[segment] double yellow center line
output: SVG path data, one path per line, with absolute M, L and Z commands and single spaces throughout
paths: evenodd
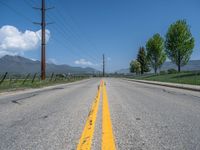
M 105 83 L 104 81 L 101 81 L 97 94 L 94 101 L 93 102 L 90 112 L 89 112 L 85 126 L 79 141 L 77 148 L 77 150 L 90 150 L 91 148 L 93 136 L 95 129 L 95 124 L 97 116 L 98 108 L 100 100 L 101 94 L 102 92 L 103 96 L 102 115 L 102 134 L 101 149 L 104 150 L 115 150 L 116 148 L 115 144 L 115 140 L 112 128 L 112 124 L 110 116 L 108 101 L 106 88 Z
M 103 101 L 102 118 L 102 143 L 101 147 L 102 145 L 102 150 L 114 150 L 116 149 L 115 144 L 114 136 L 112 128 L 112 124 L 110 116 L 108 101 L 106 88 L 104 83 L 103 85 Z

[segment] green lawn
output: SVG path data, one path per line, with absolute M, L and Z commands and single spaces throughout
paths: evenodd
M 187 84 L 196 85 L 200 85 L 200 72 L 180 72 L 182 73 L 168 74 L 158 75 L 154 75 L 138 76 L 134 77 L 134 79 L 144 80 L 157 81 L 165 82 L 178 83 Z
M 24 83 L 23 84 L 24 79 L 22 80 L 23 79 L 19 80 L 21 79 L 15 80 L 17 79 L 10 80 L 6 79 L 3 83 L 0 84 L 0 92 L 9 91 L 20 90 L 30 88 L 37 88 L 47 86 L 58 84 L 67 83 L 76 81 L 81 80 L 86 78 L 87 77 L 83 77 L 79 78 L 63 79 L 59 79 L 50 81 L 50 79 L 46 79 L 45 81 L 37 80 L 39 79 L 35 80 L 32 84 L 32 80 L 28 80 Z

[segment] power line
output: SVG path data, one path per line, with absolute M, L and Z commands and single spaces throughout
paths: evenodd
M 62 19 L 59 17 L 55 17 L 56 20 L 57 19 L 58 22 L 59 20 L 59 23 L 54 24 L 58 26 L 55 28 L 57 31 L 59 30 L 61 34 L 62 36 L 63 34 L 63 36 L 67 43 L 68 41 L 69 43 L 71 36 L 67 37 L 67 34 L 68 36 L 71 32 L 72 33 L 73 38 L 77 41 L 80 40 L 75 36 L 73 36 L 74 35 L 72 31 L 70 29 L 66 28 L 66 24 L 64 23 L 63 19 Z M 86 51 L 84 51 L 84 54 L 88 54 L 86 55 L 88 56 L 94 60 L 97 61 L 99 61 L 95 58 L 97 57 L 94 57 L 89 53 Z M 76 46 L 76 48 L 77 46 L 80 51 L 81 47 L 77 42 Z M 49 19 L 54 19 L 54 18 L 52 18 L 53 15 L 47 15 L 47 17 L 51 18 Z M 72 45 L 71 42 L 70 44 Z
M 30 7 L 32 7 L 32 3 L 31 5 L 30 1 L 26 0 L 22 0 Z
M 56 43 L 63 44 L 62 46 L 66 48 L 68 47 L 70 51 L 74 53 L 74 54 L 79 56 L 82 57 L 79 52 L 79 48 L 78 50 L 76 47 L 75 48 L 73 44 L 69 42 L 69 37 L 65 36 L 67 35 L 67 31 L 60 28 L 63 26 L 57 26 L 59 27 L 54 27 L 56 28 L 52 29 L 58 33 L 63 37 L 63 40 L 58 39 L 54 38 L 52 38 L 58 42 Z M 90 56 L 92 55 L 88 55 L 85 53 L 82 54 L 87 58 L 89 58 L 89 61 L 91 58 L 94 62 L 98 62 L 100 61 L 95 58 Z M 55 24 L 52 26 L 57 25 L 61 25 L 59 24 Z M 65 42 L 62 41 L 65 40 Z M 70 45 L 71 47 L 71 48 L 69 47 Z M 75 49 L 77 51 L 74 51 Z M 48 14 L 47 16 L 49 16 Z M 74 50 L 72 50 L 73 48 Z
M 58 19 L 59 23 L 55 25 L 58 25 L 58 29 L 62 29 L 63 31 L 61 32 L 65 32 L 66 35 L 63 36 L 65 36 L 69 34 L 70 34 L 70 39 L 71 37 L 73 38 L 77 41 L 82 40 L 81 36 L 78 33 L 74 32 L 73 33 L 73 28 L 68 22 L 66 19 L 66 17 L 64 17 L 63 13 L 60 12 L 61 9 L 56 9 L 58 10 L 53 13 L 57 13 L 56 17 L 54 16 L 56 19 L 57 21 Z M 88 53 L 88 51 L 84 51 L 84 54 L 88 54 L 86 55 L 91 57 L 89 58 L 93 58 L 92 59 L 98 62 L 99 61 L 101 60 L 96 59 L 98 58 L 96 57 L 100 55 L 96 53 L 95 56 L 94 58 L 92 54 L 93 53 Z M 76 47 L 80 50 L 82 46 L 80 46 L 77 42 Z M 52 15 L 50 16 L 48 17 L 51 18 L 52 18 L 53 15 Z M 70 18 L 73 22 L 73 18 L 71 17 Z M 48 1 L 52 3 L 52 1 L 50 0 Z M 88 43 L 86 42 L 84 41 L 84 43 Z M 93 51 L 91 52 L 95 52 L 97 51 Z M 70 40 L 69 38 L 68 42 Z M 91 46 L 93 45 L 91 44 L 90 44 Z M 65 10 L 66 12 L 66 9 Z
M 0 1 L 0 3 L 14 12 L 18 15 L 24 18 L 29 22 L 32 22 L 32 20 L 30 19 L 22 13 L 20 12 L 16 9 L 15 9 L 4 2 Z
M 65 24 L 64 27 L 65 27 L 70 31 L 75 29 L 73 27 L 75 26 L 72 27 L 69 23 L 68 25 L 68 21 L 66 21 L 66 19 L 60 11 L 60 10 L 59 8 L 56 12 L 58 15 L 58 17 L 61 17 L 64 24 Z M 97 49 L 95 45 L 93 44 L 92 43 L 88 38 L 83 38 L 87 41 L 85 42 L 84 40 L 84 44 L 85 43 L 87 42 L 90 46 L 94 48 L 92 49 L 95 49 L 95 51 L 93 50 L 92 52 L 96 52 L 95 54 L 96 56 L 100 56 L 99 55 L 97 52 L 98 50 Z M 79 27 L 77 23 L 74 18 L 70 15 L 69 14 L 69 12 L 67 13 L 70 18 L 71 21 L 75 23 L 73 24 L 76 24 L 77 27 Z M 72 32 L 75 36 L 75 37 L 79 37 L 77 38 L 82 39 L 80 35 L 80 33 L 79 35 L 77 31 L 76 34 Z M 51 2 L 52 4 L 52 1 L 50 0 Z M 66 8 L 65 11 L 67 11 Z M 66 26 L 67 25 L 69 26 Z
M 66 24 L 64 23 L 67 23 L 66 19 L 64 17 L 62 18 L 61 16 L 64 16 L 60 13 L 62 15 L 57 15 L 60 16 L 60 18 L 58 17 L 56 17 L 56 19 L 59 18 L 62 23 L 61 22 L 62 26 L 61 28 L 60 25 L 61 24 L 56 24 L 59 26 L 58 28 L 54 28 L 58 31 L 60 32 L 58 33 L 61 33 L 66 41 L 67 42 L 69 42 L 69 40 L 70 39 L 66 38 L 67 33 L 68 35 L 68 31 L 72 34 L 77 41 L 79 40 L 77 39 L 81 39 L 79 35 L 75 35 L 77 34 L 73 33 L 72 29 L 71 31 L 70 28 L 66 28 Z M 11 7 L 5 3 L 1 1 L 0 2 L 1 4 L 7 7 L 14 12 L 24 18 L 30 22 L 32 22 L 32 20 L 27 17 L 17 10 L 12 7 Z M 91 58 L 96 62 L 100 61 L 98 60 L 94 57 L 86 52 L 87 53 L 84 53 L 85 56 Z M 32 3 L 35 3 L 32 1 L 24 0 L 25 3 L 30 7 L 32 7 Z M 64 41 L 63 47 L 67 47 L 66 43 Z M 73 48 L 74 49 L 79 50 L 76 48 L 70 43 L 70 44 Z M 35 23 L 41 25 L 43 24 L 40 23 Z M 80 54 L 79 53 L 75 54 L 80 56 Z M 58 43 L 61 43 L 60 40 L 56 40 L 60 42 Z M 41 8 L 37 8 L 35 9 L 40 9 L 41 11 Z M 69 49 L 70 50 L 73 52 L 74 52 L 73 50 Z M 44 43 L 41 45 L 45 45 Z M 44 24 L 47 25 L 47 23 Z M 42 73 L 42 68 L 41 71 Z M 45 60 L 44 58 L 43 60 Z M 62 20 L 63 19 L 65 20 Z
M 64 48 L 68 47 L 67 43 L 65 42 L 63 42 L 58 39 L 54 37 L 53 40 L 54 40 L 59 44 L 57 45 L 61 47 L 62 46 Z M 75 54 L 76 57 L 77 56 L 81 57 L 82 56 L 78 53 L 77 53 L 69 48 L 70 51 L 74 53 L 72 54 Z M 100 69 L 98 65 L 95 67 L 98 67 Z M 70 52 L 69 54 L 71 54 Z M 71 55 L 73 56 L 75 56 L 73 55 Z M 52 38 L 51 37 L 51 39 L 52 39 Z M 98 62 L 98 64 L 99 64 L 99 63 Z
M 56 28 L 53 30 L 57 30 L 55 31 L 59 32 L 59 34 L 63 36 L 63 37 L 66 42 L 62 43 L 64 42 L 60 42 L 63 40 L 57 40 L 58 43 L 63 44 L 65 48 L 69 47 L 70 46 L 72 47 L 70 48 L 68 49 L 76 55 L 79 55 L 81 57 L 80 53 L 78 53 L 78 49 L 73 46 L 68 40 L 68 39 L 65 38 L 65 33 L 63 33 L 63 32 L 60 28 Z M 88 57 L 90 60 L 90 58 L 96 62 L 96 59 L 94 59 L 85 55 L 87 59 Z M 77 51 L 74 51 L 71 49 L 72 48 L 75 50 Z M 54 40 L 57 38 L 53 38 Z
M 73 45 L 73 44 L 70 43 L 69 40 L 70 42 L 70 37 L 67 37 L 68 33 L 68 32 L 65 27 L 64 29 L 63 26 L 65 26 L 62 22 L 54 25 L 58 25 L 56 26 L 58 27 L 53 29 L 57 30 L 60 34 L 61 35 L 65 38 L 63 39 L 67 41 L 65 42 L 67 42 L 72 46 L 74 47 L 72 48 L 75 48 Z M 83 55 L 85 55 L 86 57 L 86 55 L 90 57 L 92 59 L 96 61 L 99 61 L 95 58 L 97 57 L 94 57 L 90 54 L 88 52 L 84 51 Z M 76 48 L 78 50 L 79 52 L 81 48 L 79 44 L 78 44 L 75 46 L 79 48 Z M 52 18 L 48 15 L 46 15 L 50 17 L 48 18 Z M 75 40 L 78 41 L 78 39 Z
M 92 48 L 93 47 L 96 50 L 91 52 L 95 52 L 96 55 L 98 56 L 100 53 L 99 54 L 97 52 L 99 52 L 96 46 L 94 45 L 94 43 L 92 43 L 92 41 L 88 38 L 88 36 L 86 36 L 85 32 L 84 32 L 83 31 L 81 32 L 83 36 L 84 34 L 85 40 L 88 42 L 88 44 L 90 44 Z M 69 13 L 68 14 L 72 21 L 73 21 L 76 25 L 80 29 L 80 27 L 76 20 L 74 19 L 74 17 L 72 17 Z M 80 30 L 81 31 L 81 30 Z
M 67 41 L 63 44 L 66 46 L 66 42 L 68 42 L 73 48 L 73 49 L 77 49 L 70 43 L 69 42 L 69 38 L 67 37 L 66 39 L 66 35 L 68 35 L 68 31 L 70 31 L 69 29 L 67 32 L 67 28 L 62 28 L 66 26 L 62 21 L 64 21 L 58 17 L 56 17 L 57 21 L 59 18 L 61 23 L 55 24 L 53 24 L 58 26 L 59 27 L 53 29 L 60 33 L 60 35 L 62 35 L 64 37 L 65 41 Z M 98 60 L 87 53 L 88 55 L 86 56 L 88 56 L 94 60 L 96 62 L 97 61 L 98 63 Z M 52 14 L 51 16 L 47 14 L 47 18 L 48 16 L 51 20 L 52 16 L 51 18 Z M 56 40 L 60 42 L 58 43 L 61 43 L 60 40 Z M 71 32 L 73 33 L 72 30 Z M 73 50 L 72 52 L 74 52 Z M 78 52 L 77 54 L 79 54 Z M 84 54 L 86 54 L 85 52 Z

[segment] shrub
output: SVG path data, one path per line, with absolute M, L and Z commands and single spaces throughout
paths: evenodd
M 172 74 L 177 73 L 177 70 L 173 69 L 168 69 L 168 74 Z
M 166 74 L 166 71 L 160 71 L 161 76 L 162 75 Z

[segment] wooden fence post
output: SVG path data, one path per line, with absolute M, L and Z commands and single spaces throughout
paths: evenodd
M 8 73 L 9 72 L 6 72 L 0 82 L 0 84 L 2 84 L 6 77 Z
M 29 73 L 24 80 L 22 84 L 24 84 L 29 77 L 30 75 L 30 73 Z
M 34 81 L 37 75 L 37 73 L 35 73 L 32 80 L 32 83 L 34 83 Z
M 52 80 L 54 75 L 54 71 L 51 75 L 50 80 L 51 82 Z

